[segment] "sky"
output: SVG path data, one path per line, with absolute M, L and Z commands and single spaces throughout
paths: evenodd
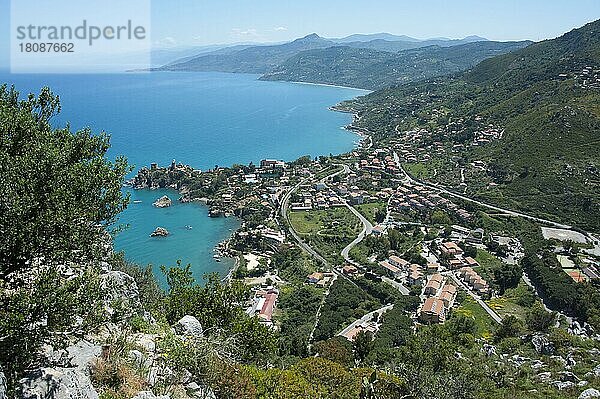
M 355 33 L 371 33 L 384 32 L 421 38 L 443 37 L 460 38 L 470 35 L 478 35 L 493 40 L 522 40 L 527 39 L 537 41 L 558 36 L 563 33 L 600 17 L 600 0 L 415 0 L 411 1 L 395 0 L 230 0 L 148 0 L 151 4 L 151 36 L 153 45 L 162 47 L 197 46 L 202 45 L 247 42 L 277 42 L 291 40 L 314 32 L 324 37 L 341 37 Z M 10 0 L 0 0 L 0 65 L 8 65 L 10 44 Z M 19 2 L 21 7 L 30 7 L 32 15 L 36 13 L 37 4 L 49 0 L 12 0 Z M 90 16 L 94 14 L 93 9 L 102 3 L 93 0 L 86 3 L 90 5 Z

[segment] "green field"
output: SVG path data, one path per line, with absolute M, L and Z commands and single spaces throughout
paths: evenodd
M 461 314 L 465 316 L 474 318 L 477 326 L 477 334 L 482 337 L 487 339 L 490 338 L 495 327 L 495 323 L 483 308 L 471 297 L 467 296 L 461 304 L 455 311 L 457 314 Z
M 320 210 L 291 212 L 289 215 L 291 223 L 295 231 L 300 235 L 322 255 L 326 259 L 334 264 L 338 264 L 342 262 L 340 253 L 342 249 L 354 239 L 360 231 L 361 227 L 360 222 L 347 208 L 335 208 L 324 210 Z
M 377 210 L 382 210 L 380 211 L 386 212 L 387 206 L 387 202 L 371 202 L 373 203 L 368 203 L 354 206 L 358 211 L 374 225 L 378 224 L 375 219 L 375 214 Z

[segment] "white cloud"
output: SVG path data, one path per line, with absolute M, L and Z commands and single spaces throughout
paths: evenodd
M 275 31 L 287 31 L 288 29 L 287 27 L 283 26 L 279 26 L 272 29 Z
M 231 35 L 235 37 L 255 38 L 260 36 L 257 30 L 253 28 L 246 29 L 234 28 L 231 31 Z

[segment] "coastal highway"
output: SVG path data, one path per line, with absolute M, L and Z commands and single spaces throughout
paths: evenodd
M 394 160 L 399 165 L 400 169 L 404 175 L 404 180 L 416 185 L 419 185 L 435 189 L 448 195 L 457 198 L 473 203 L 483 207 L 497 211 L 508 215 L 521 217 L 560 228 L 565 229 L 572 229 L 572 226 L 563 224 L 534 216 L 511 210 L 488 204 L 460 194 L 455 193 L 435 184 L 413 179 L 405 170 L 399 161 L 399 155 L 394 151 Z

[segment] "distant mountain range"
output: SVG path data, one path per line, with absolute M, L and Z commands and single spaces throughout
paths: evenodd
M 197 54 L 186 56 L 167 64 L 157 69 L 169 71 L 211 71 L 261 74 L 265 80 L 296 80 L 319 83 L 339 84 L 372 89 L 467 69 L 483 59 L 517 49 L 529 44 L 529 42 L 493 42 L 477 36 L 472 36 L 462 39 L 433 39 L 421 40 L 405 36 L 397 36 L 385 33 L 371 34 L 357 34 L 337 39 L 325 39 L 314 33 L 284 44 L 242 45 L 220 48 L 214 50 L 204 49 Z
M 333 46 L 335 43 L 326 39 L 322 38 L 316 34 L 312 34 L 285 44 L 252 46 L 240 49 L 222 49 L 193 57 L 179 61 L 174 62 L 161 68 L 162 70 L 179 71 L 212 71 L 242 73 L 253 73 L 260 74 L 268 72 L 273 68 L 279 65 L 292 56 L 302 51 Z
M 449 47 L 431 46 L 412 49 L 395 53 L 370 49 L 341 46 L 303 51 L 293 56 L 259 79 L 266 80 L 298 81 L 342 85 L 371 89 L 377 89 L 461 71 L 472 67 L 487 58 L 525 47 L 532 42 L 502 42 L 484 41 L 470 43 Z

